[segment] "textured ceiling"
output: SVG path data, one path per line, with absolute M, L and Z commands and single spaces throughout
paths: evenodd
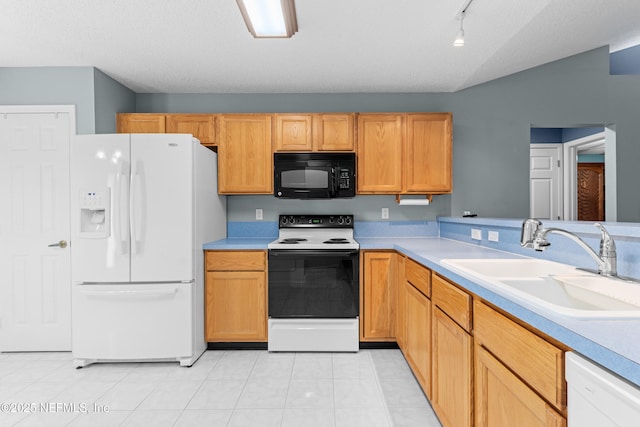
M 451 92 L 608 44 L 614 50 L 640 44 L 640 0 L 474 0 L 468 9 L 464 23 L 466 46 L 457 49 L 451 45 L 460 25 L 456 17 L 468 0 L 296 0 L 299 32 L 290 39 L 254 39 L 247 30 L 234 0 L 0 0 L 0 67 L 38 66 L 95 66 L 133 90 L 142 93 L 318 93 L 345 92 Z

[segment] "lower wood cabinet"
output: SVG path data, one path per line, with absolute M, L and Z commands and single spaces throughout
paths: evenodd
M 434 409 L 444 427 L 469 427 L 473 425 L 473 341 L 471 333 L 472 319 L 472 299 L 471 295 L 437 274 L 432 275 L 432 302 L 433 306 L 432 327 L 432 391 L 431 402 Z
M 432 385 L 431 402 L 434 409 L 444 427 L 461 426 L 473 426 L 473 390 L 472 386 L 473 370 L 473 347 L 471 335 L 450 318 L 439 307 L 434 307 L 432 319 Z
M 404 349 L 405 358 L 412 369 L 415 376 L 428 398 L 431 399 L 431 301 L 413 285 L 408 281 L 404 284 L 406 288 L 404 313 L 406 325 Z
M 481 427 L 503 426 L 558 427 L 566 427 L 566 419 L 557 412 L 543 399 L 483 347 L 476 346 L 476 397 L 475 401 L 476 419 L 476 426 Z
M 206 256 L 205 298 L 205 338 L 207 342 L 267 342 L 267 288 L 266 251 L 207 251 Z
M 405 352 L 406 320 L 406 309 L 405 311 L 407 287 L 404 284 L 406 281 L 405 267 L 407 260 L 404 256 L 396 253 L 396 261 L 397 271 L 395 281 L 396 279 L 396 288 L 395 299 L 396 303 L 395 332 L 396 342 L 401 350 Z
M 361 257 L 361 274 L 362 282 L 360 319 L 361 341 L 395 341 L 394 330 L 395 279 L 396 269 L 394 265 L 396 253 L 385 251 L 363 251 Z
M 520 425 L 533 426 L 566 426 L 566 383 L 564 379 L 564 350 L 537 334 L 512 320 L 480 301 L 474 301 L 475 375 L 475 398 L 476 426 Z

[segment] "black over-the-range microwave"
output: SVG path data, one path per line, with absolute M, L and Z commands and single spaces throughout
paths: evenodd
M 279 198 L 308 199 L 349 198 L 355 196 L 356 181 L 355 166 L 355 153 L 274 153 L 274 196 Z

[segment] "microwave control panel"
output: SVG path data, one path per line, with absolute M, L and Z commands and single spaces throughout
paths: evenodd
M 343 189 L 347 190 L 352 187 L 351 186 L 351 174 L 349 169 L 340 169 L 339 176 L 339 189 L 343 190 Z

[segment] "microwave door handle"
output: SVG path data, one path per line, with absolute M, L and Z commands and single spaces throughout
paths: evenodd
M 330 196 L 333 197 L 337 196 L 339 187 L 339 168 L 332 167 L 331 169 L 331 173 L 332 181 L 330 187 Z

